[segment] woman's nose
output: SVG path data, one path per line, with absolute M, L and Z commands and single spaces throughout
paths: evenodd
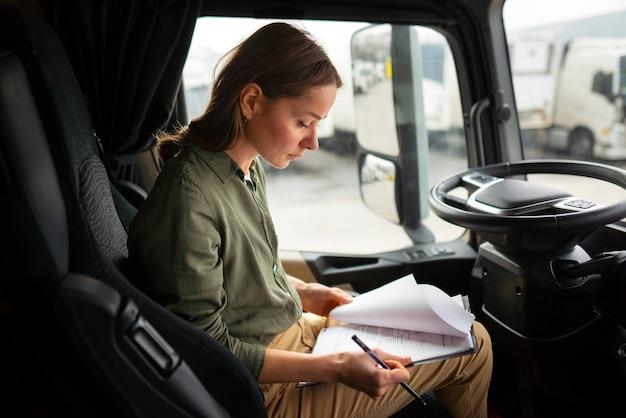
M 305 148 L 310 150 L 314 150 L 318 149 L 319 145 L 317 134 L 317 126 L 312 126 L 308 131 L 308 132 L 305 138 L 301 141 L 301 145 Z

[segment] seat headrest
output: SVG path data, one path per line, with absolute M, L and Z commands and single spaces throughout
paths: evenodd
M 82 233 L 95 235 L 95 241 L 106 259 L 116 264 L 127 255 L 125 231 L 117 212 L 104 166 L 100 158 L 90 116 L 80 88 L 62 44 L 54 30 L 42 19 L 27 12 L 6 6 L 0 6 L 0 48 L 12 51 L 20 58 L 36 99 L 35 104 L 39 108 L 43 126 L 51 151 L 60 182 L 61 189 L 68 205 L 68 215 L 75 223 L 87 219 L 88 226 L 76 226 Z M 76 257 L 80 257 L 80 251 L 74 253 Z

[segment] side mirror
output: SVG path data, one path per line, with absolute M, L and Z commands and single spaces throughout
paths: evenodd
M 391 222 L 402 225 L 414 243 L 434 242 L 434 235 L 420 222 L 428 215 L 428 134 L 426 128 L 423 92 L 421 56 L 417 29 L 406 25 L 385 25 L 370 26 L 354 33 L 351 44 L 354 86 L 360 86 L 354 96 L 354 107 L 358 148 L 359 173 L 361 196 L 365 204 L 375 212 Z
M 612 104 L 615 100 L 615 96 L 613 92 L 613 73 L 608 73 L 603 71 L 599 71 L 594 74 L 592 87 L 592 91 L 596 93 L 600 94 L 606 97 Z
M 367 153 L 361 153 L 359 161 L 359 177 L 361 196 L 365 204 L 376 213 L 388 220 L 396 224 L 401 224 L 401 219 L 398 210 L 396 190 L 396 183 L 397 171 L 396 164 L 392 161 Z

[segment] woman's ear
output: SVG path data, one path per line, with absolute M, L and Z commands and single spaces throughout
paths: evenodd
M 261 88 L 257 83 L 251 82 L 246 85 L 242 90 L 240 94 L 240 105 L 243 115 L 247 119 L 251 119 L 254 113 L 259 111 L 259 107 L 261 102 L 263 98 L 263 92 Z

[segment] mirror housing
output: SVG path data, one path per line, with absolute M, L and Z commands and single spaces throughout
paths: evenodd
M 376 213 L 393 223 L 400 224 L 401 220 L 398 211 L 396 187 L 397 168 L 394 162 L 384 158 L 378 157 L 372 154 L 364 153 L 359 156 L 359 176 L 361 197 L 365 204 Z
M 615 100 L 615 96 L 613 92 L 613 73 L 608 73 L 603 71 L 599 71 L 594 74 L 593 78 L 592 91 L 602 95 L 606 97 L 609 102 L 613 103 Z
M 355 92 L 354 102 L 361 196 L 365 204 L 373 211 L 391 222 L 402 225 L 414 243 L 434 243 L 434 235 L 421 222 L 428 214 L 428 134 L 426 129 L 422 80 L 421 54 L 417 30 L 408 25 L 372 25 L 354 33 L 351 44 L 354 83 L 368 86 Z M 368 74 L 374 74 L 368 84 L 356 79 Z M 369 67 L 370 71 L 362 71 L 362 67 Z

